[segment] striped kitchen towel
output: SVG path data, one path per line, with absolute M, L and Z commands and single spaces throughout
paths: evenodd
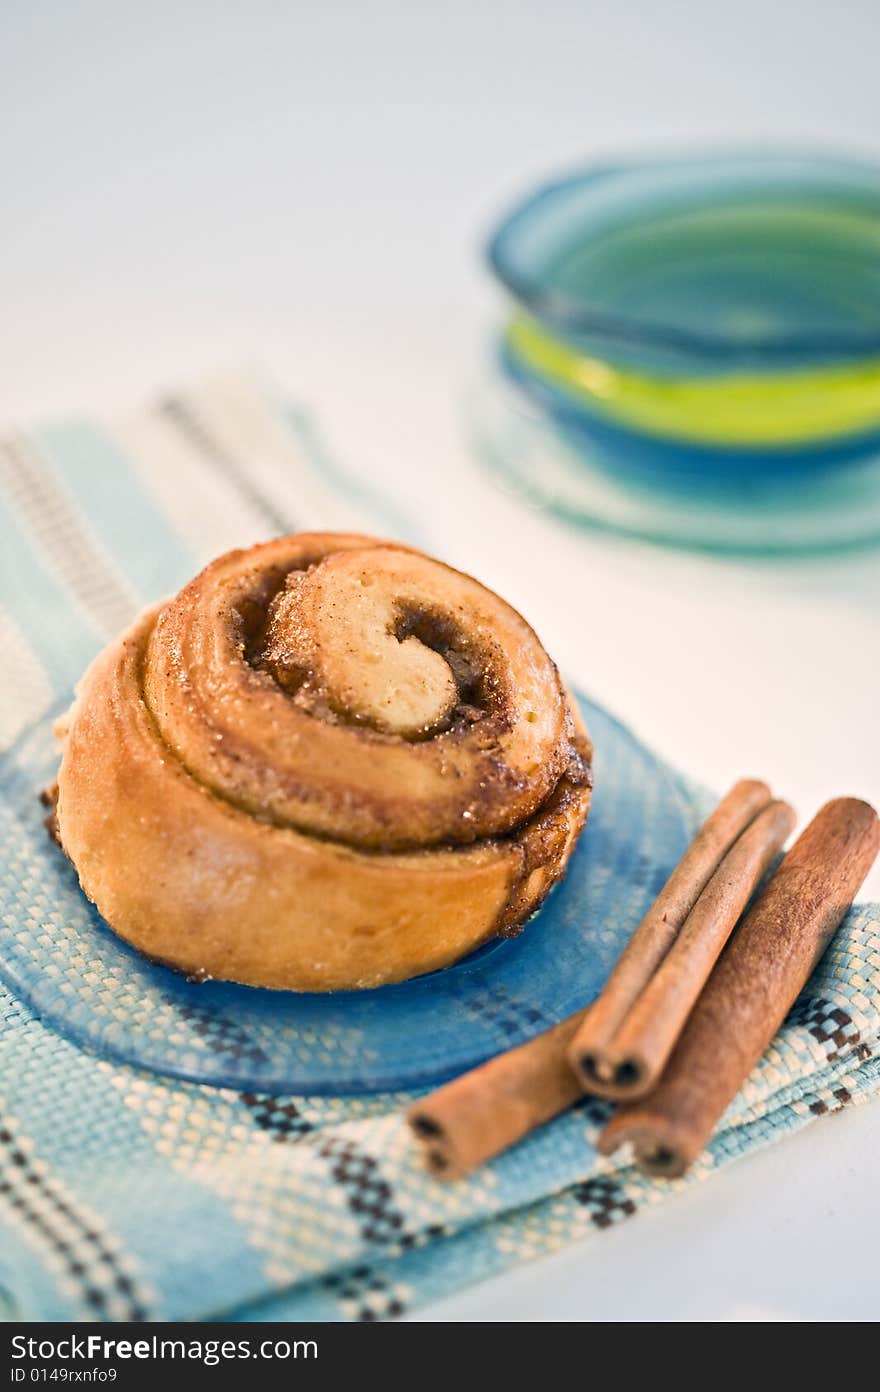
M 80 422 L 9 436 L 0 443 L 0 640 L 4 656 L 0 737 L 8 752 L 0 772 L 0 810 L 9 829 L 0 870 L 0 1307 L 7 1316 L 50 1319 L 385 1318 L 603 1229 L 704 1179 L 732 1160 L 875 1092 L 880 1084 L 880 909 L 867 905 L 852 911 L 781 1032 L 730 1109 L 705 1156 L 683 1181 L 650 1183 L 619 1158 L 602 1159 L 593 1148 L 606 1105 L 588 1100 L 458 1185 L 441 1185 L 424 1174 L 401 1118 L 408 1096 L 284 1096 L 176 1081 L 80 1048 L 38 1018 L 12 990 L 3 946 L 24 933 L 54 931 L 40 896 L 39 860 L 11 847 L 22 810 L 21 782 L 7 775 L 35 728 L 42 729 L 92 656 L 143 604 L 176 589 L 217 552 L 306 526 L 375 531 L 418 542 L 420 536 L 381 499 L 351 485 L 321 452 L 307 421 L 261 387 L 237 378 L 182 392 L 127 420 L 99 426 Z M 691 832 L 705 812 L 705 796 L 676 779 Z

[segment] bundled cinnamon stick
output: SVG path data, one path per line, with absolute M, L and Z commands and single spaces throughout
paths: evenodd
M 659 931 L 656 906 L 648 913 L 595 1004 L 588 1010 L 569 1047 L 569 1062 L 586 1091 L 617 1100 L 644 1095 L 655 1085 L 722 948 L 758 886 L 796 823 L 795 811 L 785 802 L 772 800 L 763 809 L 732 845 L 694 904 L 659 967 L 654 968 Z M 739 784 L 717 810 L 733 803 L 746 815 L 755 798 L 751 785 Z M 689 881 L 684 879 L 677 895 L 679 903 L 685 900 Z M 659 920 L 669 933 L 676 918 Z M 668 893 L 680 871 L 676 871 L 660 898 Z M 710 828 L 717 812 L 702 830 Z M 640 981 L 640 993 L 632 997 Z M 748 788 L 751 798 L 741 796 Z
M 880 850 L 880 820 L 872 807 L 856 799 L 844 798 L 827 803 L 798 839 L 721 958 L 693 1012 L 659 1085 L 649 1096 L 618 1111 L 600 1136 L 599 1149 L 608 1154 L 626 1141 L 633 1144 L 638 1165 L 648 1174 L 667 1177 L 680 1175 L 703 1149 L 720 1117 L 771 1040 L 837 928 Z
M 408 1118 L 415 1135 L 423 1143 L 426 1162 L 436 1175 L 452 1179 L 495 1155 L 575 1102 L 586 1089 L 567 1058 L 577 1032 L 596 1011 L 607 1027 L 609 1039 L 669 949 L 699 899 L 700 915 L 692 940 L 674 963 L 675 994 L 651 1042 L 654 1063 L 670 1049 L 692 1002 L 743 907 L 791 829 L 793 815 L 785 803 L 773 803 L 766 784 L 744 779 L 731 790 L 704 824 L 638 930 L 638 941 L 626 950 L 599 1001 L 588 1010 L 578 1012 L 549 1031 L 448 1084 L 411 1108 Z M 733 858 L 724 859 L 752 821 L 755 829 Z

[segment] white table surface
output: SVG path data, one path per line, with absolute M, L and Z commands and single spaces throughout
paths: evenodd
M 722 561 L 579 535 L 507 500 L 477 473 L 462 428 L 462 403 L 498 304 L 479 259 L 480 240 L 497 212 L 534 179 L 584 160 L 640 150 L 724 143 L 810 145 L 880 155 L 880 12 L 872 1 L 703 4 L 603 3 L 333 3 L 29 3 L 7 0 L 0 23 L 0 156 L 5 194 L 0 262 L 0 416 L 18 419 L 131 405 L 159 386 L 244 362 L 261 365 L 316 411 L 335 455 L 422 516 L 437 550 L 499 589 L 529 616 L 562 666 L 680 767 L 719 789 L 741 774 L 764 775 L 808 817 L 826 797 L 846 791 L 880 802 L 878 735 L 878 555 L 778 564 Z M 428 1308 L 421 1319 L 727 1319 L 870 1318 L 880 1315 L 876 1254 L 880 1233 L 880 1104 L 828 1119 L 620 1228 Z

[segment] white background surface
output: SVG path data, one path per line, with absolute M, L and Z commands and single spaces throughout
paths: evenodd
M 498 588 L 527 614 L 564 668 L 684 769 L 719 789 L 743 773 L 765 776 L 808 817 L 825 797 L 846 791 L 880 801 L 878 733 L 878 555 L 780 565 L 716 561 L 577 535 L 506 500 L 476 473 L 462 430 L 462 402 L 497 305 L 478 252 L 491 220 L 534 179 L 597 156 L 718 143 L 795 144 L 880 156 L 880 12 L 872 0 L 705 3 L 524 3 L 320 3 L 71 3 L 6 0 L 0 11 L 0 162 L 4 190 L 0 258 L 0 416 L 19 419 L 131 405 L 158 386 L 243 362 L 261 365 L 316 411 L 335 455 L 424 517 L 436 550 Z M 880 1104 L 827 1120 L 629 1224 L 427 1309 L 423 1319 L 868 1318 L 880 1316 L 876 1255 L 880 1234 Z

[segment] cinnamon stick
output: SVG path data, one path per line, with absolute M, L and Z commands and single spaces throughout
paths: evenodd
M 794 810 L 784 801 L 770 801 L 734 843 L 703 890 L 662 962 L 611 1036 L 606 1033 L 611 1012 L 602 1009 L 606 992 L 589 1011 L 569 1046 L 569 1062 L 586 1091 L 617 1100 L 645 1095 L 655 1084 L 720 953 L 753 894 L 792 831 L 796 820 Z M 600 1009 L 600 1027 L 593 1024 L 597 1005 Z
M 598 1148 L 606 1154 L 631 1141 L 637 1163 L 647 1174 L 671 1178 L 683 1173 L 703 1149 L 721 1115 L 773 1037 L 841 921 L 880 850 L 880 820 L 872 807 L 858 799 L 842 798 L 827 803 L 800 836 L 722 956 L 696 1006 L 657 1088 L 647 1098 L 621 1108 L 602 1132 Z
M 529 1041 L 502 1054 L 444 1086 L 411 1107 L 406 1117 L 417 1139 L 423 1143 L 425 1163 L 431 1172 L 443 1179 L 455 1179 L 493 1157 L 576 1102 L 584 1091 L 567 1063 L 566 1049 L 585 1012 L 581 1011 Z
M 577 1101 L 585 1090 L 568 1063 L 567 1052 L 585 1017 L 597 1007 L 593 1006 L 577 1012 L 548 1031 L 466 1073 L 410 1107 L 407 1118 L 416 1138 L 422 1143 L 427 1167 L 440 1178 L 453 1179 L 496 1155 Z M 643 921 L 648 950 L 615 974 L 621 986 L 618 1002 L 635 986 L 637 966 L 640 979 L 665 933 L 673 937 L 732 842 L 761 808 L 770 804 L 770 791 L 764 783 L 744 779 L 731 790 L 705 823 L 661 893 L 667 918 L 650 912 Z M 775 853 L 785 836 L 773 842 Z
M 630 1080 L 625 1068 L 616 1078 L 616 1068 L 605 1060 L 605 1050 L 672 945 L 692 908 L 724 856 L 745 828 L 772 799 L 768 785 L 758 780 L 741 780 L 734 785 L 704 823 L 625 948 L 600 995 L 590 1009 L 577 1043 L 578 1071 L 585 1088 L 617 1082 L 625 1086 Z

